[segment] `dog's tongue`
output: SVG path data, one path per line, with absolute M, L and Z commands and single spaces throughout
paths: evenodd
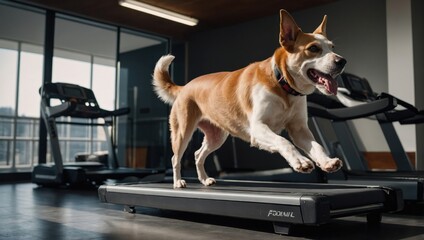
M 331 77 L 330 75 L 326 75 L 322 73 L 318 72 L 318 83 L 322 84 L 326 89 L 328 92 L 334 95 L 337 95 L 338 84 L 336 80 Z

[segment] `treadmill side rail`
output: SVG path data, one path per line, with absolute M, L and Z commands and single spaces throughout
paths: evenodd
M 302 212 L 300 205 L 287 204 L 281 203 L 282 204 L 250 201 L 241 201 L 229 200 L 224 197 L 223 199 L 203 197 L 204 198 L 186 197 L 170 196 L 131 193 L 117 192 L 108 190 L 108 186 L 100 186 L 98 191 L 99 195 L 99 199 L 104 202 L 132 206 L 139 206 L 178 211 L 200 213 L 242 218 L 263 220 L 275 222 L 284 222 L 294 224 L 304 224 Z M 178 192 L 179 190 L 170 189 L 170 192 Z M 260 194 L 255 196 L 260 198 Z M 314 225 L 319 223 L 310 223 Z
M 172 183 L 144 183 L 101 186 L 98 191 L 100 201 L 103 202 L 124 205 L 134 213 L 134 207 L 139 206 L 178 211 L 260 220 L 273 222 L 276 233 L 289 234 L 291 225 L 297 224 L 310 225 L 321 225 L 327 223 L 333 218 L 363 214 L 380 214 L 384 212 L 400 210 L 404 204 L 400 192 L 389 188 L 373 187 L 363 187 L 344 185 L 311 184 L 299 185 L 264 182 L 260 183 L 256 182 L 250 187 L 246 185 L 253 182 L 239 181 L 220 181 L 217 186 L 205 188 L 200 184 L 192 184 L 186 189 L 172 189 Z
M 395 188 L 385 188 L 386 195 L 386 200 L 384 204 L 385 209 L 383 210 L 386 212 L 396 212 L 401 211 L 404 207 L 404 202 L 403 193 L 401 189 Z
M 306 213 L 308 214 L 303 214 L 303 223 L 306 224 L 321 224 L 329 222 L 331 217 L 330 202 L 328 198 L 323 196 L 302 196 L 301 199 L 301 206 L 302 212 Z

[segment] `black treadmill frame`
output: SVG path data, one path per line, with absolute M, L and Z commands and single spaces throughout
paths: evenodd
M 335 100 L 322 95 L 315 94 L 308 96 L 308 108 L 310 129 L 313 131 L 315 136 L 329 153 L 334 156 L 338 155 L 343 159 L 345 164 L 343 178 L 342 180 L 337 174 L 329 174 L 328 182 L 338 184 L 342 183 L 364 185 L 371 183 L 386 186 L 392 186 L 402 189 L 404 200 L 420 202 L 424 200 L 424 172 L 420 171 L 405 171 L 412 168 L 408 158 L 393 127 L 392 122 L 405 116 L 409 117 L 417 112 L 411 105 L 387 93 L 382 93 L 379 97 L 369 98 L 370 101 L 358 106 L 350 107 L 346 107 L 339 102 Z M 347 121 L 359 118 L 376 116 L 392 151 L 395 151 L 395 159 L 400 171 L 369 171 L 365 160 L 359 149 L 348 125 Z M 337 145 L 329 141 L 321 129 L 318 118 L 326 119 L 330 121 L 337 138 Z M 399 104 L 407 109 L 399 112 L 393 109 Z M 355 78 L 365 82 L 364 86 L 368 84 L 365 79 Z M 366 92 L 370 92 L 370 87 L 368 87 Z M 348 77 L 353 76 L 348 74 Z
M 131 213 L 135 213 L 135 207 L 139 206 L 180 211 L 269 221 L 273 222 L 275 232 L 281 234 L 289 234 L 292 225 L 321 225 L 327 223 L 334 218 L 366 213 L 381 220 L 381 212 L 397 211 L 403 208 L 403 201 L 400 190 L 381 187 L 363 187 L 343 185 L 282 183 L 245 181 L 218 180 L 216 185 L 209 187 L 205 187 L 198 183 L 191 182 L 186 189 L 173 189 L 171 182 L 110 185 L 102 185 L 98 190 L 100 202 L 124 205 L 126 210 Z M 344 207 L 335 208 L 334 201 L 340 201 L 340 195 L 345 199 L 349 199 L 349 203 L 343 202 Z M 373 198 L 366 205 L 363 198 Z M 327 193 L 331 193 L 335 195 L 330 197 Z

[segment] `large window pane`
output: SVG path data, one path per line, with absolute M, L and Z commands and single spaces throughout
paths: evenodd
M 38 141 L 39 123 L 39 119 L 35 118 L 18 118 L 16 122 L 16 132 L 15 155 L 15 163 L 17 167 L 29 167 L 36 163 L 37 157 Z
M 17 166 L 29 166 L 32 164 L 32 160 L 31 158 L 33 146 L 34 146 L 31 141 L 16 140 L 16 144 L 15 157 Z
M 5 39 L 22 42 L 35 44 L 42 46 L 44 42 L 45 18 L 44 11 L 36 8 L 31 8 L 27 6 L 15 4 L 17 6 L 7 5 L 0 4 L 0 39 Z
M 12 164 L 12 154 L 13 142 L 9 140 L 0 140 L 0 167 L 10 167 Z
M 39 117 L 40 113 L 40 98 L 38 90 L 42 83 L 43 65 L 43 48 L 39 46 L 27 44 L 22 44 L 21 50 L 20 67 L 19 93 L 18 112 L 18 116 L 35 117 Z
M 53 59 L 53 65 L 52 82 L 65 82 L 79 85 L 90 89 L 90 79 L 91 71 L 90 56 L 88 55 L 75 53 L 67 51 L 61 50 L 55 50 L 55 55 Z
M 11 117 L 0 117 L 0 168 L 3 167 L 9 167 L 12 165 L 13 157 L 13 133 L 14 119 Z
M 96 96 L 98 102 L 101 108 L 109 110 L 115 109 L 115 78 L 116 72 L 115 61 L 113 60 L 98 57 L 94 57 L 93 66 L 93 79 L 92 88 Z
M 9 117 L 0 117 L 0 137 L 5 139 L 13 137 L 13 133 L 14 119 Z
M 2 40 L 0 39 L 0 96 L 0 115 L 13 116 L 15 115 L 16 87 L 17 77 L 18 55 L 18 43 L 10 41 Z

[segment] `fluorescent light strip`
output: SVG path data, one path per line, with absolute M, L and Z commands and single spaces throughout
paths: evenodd
M 170 20 L 181 23 L 186 25 L 193 26 L 197 25 L 198 21 L 198 20 L 184 15 L 173 12 L 160 8 L 134 0 L 122 0 L 118 2 L 122 6 L 129 8 L 146 13 L 153 15 Z

